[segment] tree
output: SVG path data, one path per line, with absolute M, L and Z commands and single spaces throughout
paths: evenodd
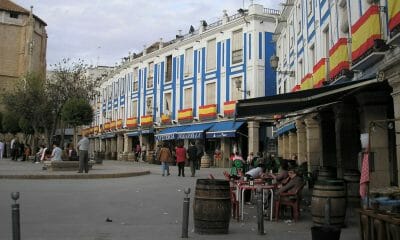
M 9 112 L 5 113 L 7 114 L 4 114 L 2 121 L 3 128 L 5 132 L 8 132 L 14 134 L 18 133 L 20 130 L 20 128 L 18 124 L 18 117 L 15 115 Z

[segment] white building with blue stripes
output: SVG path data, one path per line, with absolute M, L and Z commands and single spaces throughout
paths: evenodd
M 260 143 L 266 139 L 266 129 L 258 120 L 234 119 L 236 100 L 276 95 L 276 75 L 269 63 L 271 56 L 275 54 L 275 48 L 272 40 L 279 11 L 266 8 L 258 4 L 252 4 L 246 9 L 239 9 L 237 14 L 229 16 L 225 10 L 219 21 L 209 24 L 201 20 L 199 28 L 191 27 L 189 33 L 182 35 L 177 35 L 175 39 L 165 42 L 161 39 L 153 44 L 145 47 L 141 53 L 129 55 L 117 69 L 110 74 L 100 87 L 100 94 L 93 104 L 96 113 L 92 126 L 89 130 L 92 135 L 93 151 L 105 152 L 106 157 L 116 158 L 118 153 L 130 154 L 138 143 L 150 151 L 154 149 L 157 141 L 173 141 L 183 139 L 194 139 L 206 145 L 206 151 L 211 154 L 216 148 L 222 151 L 224 161 L 236 149 L 244 154 L 260 151 Z M 228 164 L 222 160 L 218 165 Z

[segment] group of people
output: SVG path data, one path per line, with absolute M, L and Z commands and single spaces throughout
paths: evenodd
M 185 177 L 185 167 L 187 163 L 190 167 L 191 173 L 191 177 L 194 177 L 197 169 L 199 169 L 199 158 L 202 153 L 196 145 L 194 141 L 190 141 L 188 149 L 185 148 L 183 142 L 178 143 L 178 145 L 172 150 L 169 148 L 167 143 L 162 143 L 157 152 L 156 156 L 157 160 L 161 162 L 162 176 L 170 176 L 170 171 L 169 166 L 175 163 L 178 167 L 178 176 Z

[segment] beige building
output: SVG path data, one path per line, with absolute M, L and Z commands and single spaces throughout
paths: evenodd
M 46 52 L 47 42 L 46 23 L 31 12 L 33 8 L 29 11 L 8 0 L 0 0 L 0 93 L 12 88 L 13 84 L 20 78 L 29 72 L 45 75 L 46 65 Z

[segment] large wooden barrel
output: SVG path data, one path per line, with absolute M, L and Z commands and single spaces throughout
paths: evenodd
M 136 156 L 134 152 L 129 152 L 127 158 L 128 161 L 135 161 L 136 160 Z
M 312 219 L 315 225 L 320 226 L 325 224 L 325 205 L 329 197 L 330 200 L 330 209 L 329 213 L 330 225 L 338 227 L 344 226 L 345 215 L 346 211 L 346 197 L 345 182 L 342 180 L 321 180 L 316 182 L 313 190 L 311 204 L 311 211 Z
M 345 180 L 347 193 L 347 203 L 349 206 L 356 207 L 360 207 L 361 202 L 359 193 L 360 179 L 360 172 L 357 170 L 347 170 L 344 172 L 343 179 Z
M 201 165 L 200 163 L 201 168 L 209 168 L 210 166 L 211 161 L 210 157 L 206 154 L 202 156 L 201 159 Z
M 323 180 L 336 179 L 337 175 L 336 169 L 332 167 L 321 167 L 319 170 L 318 176 L 318 180 Z
M 198 179 L 196 184 L 195 197 L 193 207 L 194 222 L 195 232 L 201 234 L 227 234 L 229 229 L 229 225 L 231 213 L 230 186 L 229 181 L 218 179 Z

